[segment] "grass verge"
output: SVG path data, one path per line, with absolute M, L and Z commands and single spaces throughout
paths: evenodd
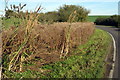
M 39 68 L 42 71 L 40 72 L 27 70 L 24 72 L 16 73 L 18 72 L 12 72 L 6 71 L 3 75 L 8 77 L 19 78 L 103 78 L 103 77 L 105 73 L 105 64 L 106 64 L 105 60 L 106 56 L 108 53 L 108 47 L 110 44 L 112 40 L 109 34 L 106 32 L 102 30 L 98 29 L 96 29 L 94 34 L 91 37 L 87 43 L 78 47 L 76 50 L 71 53 L 72 55 L 63 61 L 60 61 L 55 63 L 49 64 Z
M 111 16 L 107 16 L 103 15 L 104 16 L 100 15 L 98 16 L 88 16 L 87 20 L 91 22 L 96 22 L 94 21 L 98 18 L 107 18 Z

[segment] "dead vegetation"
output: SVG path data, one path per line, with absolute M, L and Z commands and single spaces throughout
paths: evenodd
M 23 69 L 23 62 L 26 61 L 26 57 L 30 56 L 29 55 L 29 53 L 25 53 L 29 50 L 28 49 L 27 47 L 30 45 L 27 45 L 30 40 L 30 37 L 32 33 L 31 32 L 33 28 L 33 27 L 37 25 L 37 20 L 39 15 L 38 12 L 42 9 L 40 5 L 38 8 L 37 7 L 33 13 L 32 10 L 29 14 L 28 11 L 27 11 L 25 16 L 21 15 L 20 18 L 22 18 L 22 22 L 20 23 L 22 23 L 22 27 L 18 26 L 20 27 L 14 28 L 16 27 L 11 27 L 10 32 L 11 30 L 11 33 L 9 37 L 8 36 L 4 36 L 8 38 L 6 40 L 7 44 L 6 42 L 5 45 L 3 41 L 3 49 L 7 46 L 8 49 L 4 51 L 5 50 L 3 50 L 3 54 L 5 57 L 4 52 L 10 55 L 8 57 L 7 55 L 9 61 L 7 65 L 5 66 L 8 66 L 7 70 L 12 71 L 10 70 L 15 71 L 17 70 L 21 72 Z M 19 15 L 20 14 L 16 15 L 19 16 Z M 4 30 L 3 31 L 4 33 Z M 4 37 L 3 38 L 4 40 Z M 9 45 L 11 46 L 8 46 Z M 25 48 L 27 49 L 24 49 Z
M 75 23 L 69 23 L 65 22 L 67 23 L 56 23 L 49 25 L 35 25 L 34 28 L 31 28 L 31 35 L 30 33 L 28 38 L 28 36 L 25 36 L 26 32 L 26 29 L 23 27 L 22 26 L 18 28 L 12 27 L 11 28 L 7 30 L 3 30 L 2 34 L 4 35 L 2 36 L 3 42 L 3 57 L 8 56 L 6 59 L 7 63 L 8 61 L 9 66 L 6 65 L 6 68 L 8 68 L 8 70 L 17 71 L 22 71 L 22 63 L 30 61 L 35 59 L 36 58 L 43 59 L 37 63 L 36 64 L 40 63 L 39 64 L 39 66 L 53 62 L 58 61 L 60 60 L 60 56 L 62 52 L 64 56 L 65 54 L 65 49 L 68 49 L 67 51 L 69 51 L 66 53 L 70 53 L 72 49 L 86 42 L 90 36 L 91 36 L 94 31 L 94 25 L 95 24 L 86 22 L 82 23 L 79 22 Z M 68 30 L 70 24 L 71 26 L 70 32 Z M 67 40 L 65 39 L 69 37 L 67 44 L 66 42 Z M 19 62 L 19 60 L 21 62 L 21 66 Z M 69 43 L 69 46 L 66 46 L 66 44 L 68 45 Z M 67 37 L 66 38 L 66 33 L 67 33 Z M 69 47 L 69 49 L 68 48 L 65 47 Z M 69 34 L 68 33 L 66 32 L 69 32 Z M 21 56 L 22 54 L 22 58 Z
M 39 66 L 50 63 L 58 61 L 62 58 L 65 58 L 67 55 L 69 53 L 75 48 L 79 45 L 85 43 L 92 34 L 94 31 L 94 25 L 93 23 L 85 22 L 81 22 L 83 23 L 77 22 L 75 24 L 75 20 L 77 17 L 77 13 L 75 10 L 69 17 L 68 22 L 61 23 L 47 24 L 39 24 L 38 21 L 38 17 L 41 15 L 37 12 L 39 12 L 43 9 L 42 8 L 40 5 L 38 8 L 36 8 L 34 12 L 28 12 L 28 11 L 23 15 L 17 14 L 18 18 L 21 18 L 22 24 L 17 27 L 10 27 L 9 29 L 5 30 L 4 29 L 2 33 L 3 45 L 2 49 L 3 55 L 3 64 L 4 70 L 12 71 L 16 72 L 20 72 L 25 70 L 23 64 L 30 62 L 33 62 Z M 35 59 L 40 59 L 36 63 Z M 17 7 L 18 10 L 17 10 L 19 14 L 19 7 L 18 9 Z M 21 5 L 22 4 L 18 5 L 21 6 Z

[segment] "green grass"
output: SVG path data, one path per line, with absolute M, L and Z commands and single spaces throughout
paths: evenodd
M 41 67 L 39 69 L 45 70 L 49 70 L 50 71 L 41 73 L 36 71 L 36 72 L 29 70 L 27 70 L 24 72 L 19 73 L 6 71 L 6 72 L 3 73 L 8 77 L 17 78 L 48 78 L 103 78 L 105 71 L 105 58 L 108 52 L 108 47 L 110 44 L 112 40 L 110 36 L 108 33 L 102 30 L 98 29 L 96 29 L 94 34 L 92 35 L 87 43 L 83 45 L 81 45 L 74 51 L 70 54 L 74 54 L 63 61 L 61 61 Z
M 101 30 L 97 29 L 96 29 L 95 33 L 86 44 L 83 45 L 78 47 L 78 49 L 73 53 L 77 53 L 77 55 L 74 55 L 68 58 L 67 59 L 67 60 L 53 64 L 44 66 L 43 69 L 48 69 L 52 71 L 53 72 L 48 73 L 46 77 L 50 77 L 59 78 L 57 77 L 64 78 L 62 77 L 71 78 L 77 78 L 75 77 L 80 78 L 103 78 L 105 70 L 105 63 L 104 61 L 107 54 L 108 46 L 111 41 L 110 39 L 111 39 L 109 35 L 105 32 Z
M 98 18 L 107 18 L 111 16 L 88 16 L 87 21 L 93 22 Z
M 16 27 L 21 24 L 19 23 L 22 22 L 21 19 L 12 17 L 10 18 L 6 19 L 8 18 L 3 18 L 2 22 L 3 20 L 3 28 L 8 28 L 12 26 L 16 26 Z

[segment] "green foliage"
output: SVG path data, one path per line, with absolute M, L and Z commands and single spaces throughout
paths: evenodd
M 5 17 L 2 18 L 3 24 L 3 28 L 8 28 L 12 26 L 16 27 L 21 26 L 19 25 L 24 23 L 21 23 L 25 21 L 23 21 L 25 18 L 26 13 L 25 13 L 21 10 L 27 5 L 25 4 L 21 5 L 21 2 L 18 6 L 14 5 L 10 5 L 10 9 L 6 4 L 7 9 L 5 9 Z
M 3 26 L 3 28 L 8 28 L 12 26 L 16 26 L 16 27 L 20 25 L 22 21 L 22 19 L 13 17 L 9 17 L 11 18 L 2 18 Z
M 27 78 L 27 79 L 28 80 L 28 78 L 40 78 L 42 76 L 44 76 L 42 74 L 36 71 L 26 70 L 25 72 L 17 73 L 19 72 L 6 71 L 5 74 L 1 74 L 7 77 L 5 78 L 10 77 L 8 78 L 12 77 L 10 78 L 15 78 L 15 80 L 18 80 L 16 79 L 20 80 L 20 79 L 24 80 L 24 78 Z M 30 79 L 30 80 L 31 80 L 32 79 Z
M 104 25 L 113 26 L 120 27 L 120 25 L 118 25 L 118 21 L 120 21 L 119 18 L 120 16 L 116 15 L 112 15 L 114 16 L 111 16 L 107 18 L 97 18 L 95 21 L 96 24 L 99 25 Z
M 41 13 L 42 16 L 39 17 L 39 21 L 42 22 L 67 22 L 69 20 L 69 16 L 75 11 L 76 11 L 76 18 L 74 19 L 75 21 L 73 22 L 82 22 L 87 20 L 87 18 L 89 11 L 83 7 L 74 5 L 64 5 L 60 7 L 59 7 L 58 11 L 49 12 L 45 13 Z
M 89 12 L 88 10 L 83 7 L 74 5 L 64 5 L 58 9 L 58 15 L 60 16 L 59 21 L 62 22 L 67 22 L 67 21 L 69 18 L 70 14 L 74 12 L 75 10 L 77 13 L 77 17 L 76 22 L 82 21 L 86 21 L 87 16 Z
M 41 13 L 40 14 L 38 21 L 43 23 L 56 22 L 59 20 L 59 17 L 57 12 L 53 11 L 54 12 Z
M 18 18 L 22 18 L 24 14 L 22 10 L 26 5 L 27 4 L 23 4 L 22 6 L 21 2 L 18 6 L 14 5 L 10 5 L 10 7 L 9 9 L 7 5 L 6 4 L 7 9 L 5 9 L 5 17 L 8 18 L 13 17 Z
M 76 11 L 76 16 L 74 20 L 74 22 L 82 22 L 87 20 L 87 18 L 89 11 L 83 7 L 74 5 L 65 5 L 61 6 L 58 10 L 59 11 L 55 11 L 44 13 L 39 13 L 40 15 L 38 21 L 42 23 L 46 23 L 50 24 L 54 22 L 67 22 L 69 20 L 69 16 L 75 11 Z M 14 18 L 14 19 L 17 18 L 21 19 L 25 18 L 26 13 L 25 13 L 22 11 L 20 6 L 21 6 L 21 4 L 17 5 L 19 6 L 11 5 L 11 9 L 6 10 L 5 14 L 5 18 L 6 18 L 4 22 L 6 21 L 6 22 L 10 20 Z M 16 20 L 15 23 L 12 22 L 15 22 L 12 20 L 12 21 L 4 24 L 7 25 L 8 24 L 10 26 L 9 23 L 12 23 L 12 25 L 17 24 L 19 24 L 18 19 L 16 19 L 17 21 L 18 23 L 16 23 Z M 24 6 L 26 4 L 22 5 Z M 23 6 L 22 8 L 23 10 Z

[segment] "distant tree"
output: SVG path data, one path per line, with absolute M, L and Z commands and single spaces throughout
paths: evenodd
M 76 12 L 76 16 L 74 20 L 74 22 L 82 22 L 87 20 L 88 13 L 91 12 L 83 7 L 74 5 L 64 5 L 60 7 L 59 8 L 57 11 L 55 11 L 44 13 L 40 13 L 39 20 L 41 22 L 67 22 L 69 19 L 70 15 L 74 12 Z
M 37 21 L 44 22 L 57 22 L 59 19 L 58 13 L 55 11 L 51 12 L 43 13 L 40 13 L 39 20 Z
M 38 19 L 39 22 L 44 22 L 45 18 L 45 14 L 43 13 L 39 13 L 40 15 Z
M 7 5 L 7 1 L 9 0 L 4 0 L 6 1 L 5 4 L 6 5 L 5 10 L 5 17 L 7 17 L 8 18 L 13 16 L 14 17 L 19 17 L 20 19 L 20 15 L 23 14 L 23 13 L 22 9 L 27 5 L 25 4 L 21 5 L 21 2 L 18 6 L 14 5 L 10 5 L 10 9 Z
M 59 21 L 62 22 L 66 22 L 68 19 L 71 13 L 75 11 L 77 12 L 77 17 L 76 22 L 81 21 L 86 21 L 86 19 L 88 15 L 88 14 L 90 11 L 81 6 L 71 5 L 64 5 L 58 9 Z
M 57 12 L 55 11 L 51 12 L 48 12 L 45 14 L 48 21 L 49 20 L 55 22 L 57 22 L 59 17 Z

